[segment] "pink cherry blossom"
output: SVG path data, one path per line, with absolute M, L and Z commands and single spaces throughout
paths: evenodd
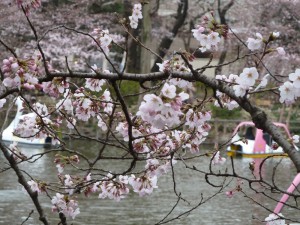
M 232 190 L 230 191 L 228 191 L 225 193 L 227 197 L 231 198 L 232 196 L 233 198 L 234 192 Z
M 71 200 L 69 196 L 65 196 L 59 193 L 55 193 L 57 194 L 52 198 L 51 203 L 53 204 L 52 211 L 62 212 L 66 217 L 69 217 L 73 219 L 80 213 L 80 209 L 78 207 L 78 203 L 76 200 L 72 199 Z
M 97 79 L 90 78 L 86 78 L 86 82 L 85 87 L 91 90 L 91 91 L 95 91 L 98 92 L 102 90 L 102 86 L 105 84 L 105 80 Z
M 28 181 L 27 183 L 30 187 L 33 192 L 41 193 L 41 189 L 39 187 L 38 183 L 36 181 L 32 180 Z
M 144 196 L 152 193 L 154 188 L 157 188 L 157 176 L 154 176 L 150 177 L 146 175 L 139 177 L 135 177 L 133 174 L 128 180 L 130 185 L 133 187 L 134 192 L 140 193 L 139 194 L 140 196 Z
M 122 199 L 126 197 L 129 193 L 129 189 L 126 184 L 125 177 L 121 177 L 120 181 L 119 183 L 116 179 L 110 180 L 110 176 L 109 173 L 107 177 L 109 180 L 106 180 L 99 183 L 99 185 L 101 192 L 98 197 L 103 199 L 106 198 L 112 199 L 118 202 Z
M 208 36 L 208 40 L 211 46 L 216 47 L 218 47 L 216 46 L 220 43 L 221 39 L 219 35 L 219 33 L 215 32 L 211 32 Z
M 169 70 L 170 68 L 170 61 L 168 60 L 166 60 L 161 63 L 157 63 L 157 64 L 159 67 L 159 71 L 164 72 Z
M 106 123 L 105 123 L 100 115 L 97 115 L 97 117 L 98 121 L 97 126 L 101 128 L 102 131 L 106 131 L 107 130 L 107 126 Z
M 215 165 L 222 165 L 226 162 L 226 158 L 220 156 L 220 152 L 218 151 L 213 155 L 212 160 L 212 164 Z
M 52 81 L 48 82 L 43 82 L 42 85 L 43 92 L 50 95 L 50 96 L 55 97 L 57 98 L 60 94 L 64 93 L 65 89 L 67 89 L 69 88 L 69 84 L 68 81 L 62 78 L 54 78 Z

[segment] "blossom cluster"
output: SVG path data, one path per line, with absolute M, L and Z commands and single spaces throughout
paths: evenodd
M 91 34 L 92 35 L 93 35 L 95 39 L 98 43 L 102 51 L 106 54 L 110 53 L 109 52 L 109 46 L 113 40 L 110 34 L 109 35 L 109 30 L 105 30 L 99 29 L 97 28 L 96 30 L 95 28 Z
M 157 63 L 158 68 L 159 66 L 159 71 L 164 72 L 172 71 L 181 72 L 190 72 L 190 69 L 186 67 L 185 63 L 181 61 L 180 60 L 178 57 L 173 57 L 172 59 L 163 61 L 162 63 Z M 190 54 L 188 60 L 191 61 L 195 58 L 191 55 Z
M 76 163 L 77 165 L 80 161 L 78 155 L 67 156 L 59 155 L 61 154 L 56 154 L 55 156 L 54 163 L 55 163 L 58 170 L 59 175 L 60 174 L 64 171 L 64 166 L 65 168 L 66 164 Z
M 36 58 L 31 58 L 22 60 L 12 57 L 3 60 L 3 67 L 2 65 L 1 69 L 3 72 L 4 78 L 3 82 L 4 86 L 8 87 L 9 88 L 17 88 L 21 89 L 21 86 L 25 88 L 30 90 L 35 89 L 38 84 L 38 77 L 41 72 L 42 67 L 41 64 L 41 56 L 36 56 Z
M 14 142 L 10 144 L 9 147 L 10 150 L 13 156 L 14 160 L 18 162 L 18 161 L 27 159 L 27 157 L 21 150 L 18 146 L 18 142 Z
M 199 152 L 199 146 L 206 138 L 211 127 L 207 122 L 211 119 L 211 113 L 207 111 L 202 110 L 196 106 L 183 107 L 184 101 L 188 99 L 189 95 L 184 92 L 176 93 L 177 89 L 175 85 L 165 83 L 161 90 L 160 95 L 148 94 L 144 96 L 144 101 L 142 102 L 136 115 L 138 116 L 132 129 L 133 145 L 134 151 L 138 153 L 149 154 L 153 157 L 156 155 L 165 157 L 168 156 L 177 149 L 181 147 L 188 149 L 193 153 Z M 116 128 L 116 129 L 123 137 L 125 142 L 129 140 L 128 131 L 128 126 L 127 122 L 120 122 Z M 175 126 L 186 126 L 185 130 L 175 130 L 166 133 L 164 129 L 174 129 Z
M 252 68 L 244 68 L 242 73 L 236 78 L 236 82 L 238 84 L 233 86 L 233 87 L 236 96 L 241 97 L 245 96 L 247 92 L 248 91 L 253 87 L 256 81 L 259 77 L 259 75 L 257 69 L 254 67 L 250 67 Z
M 102 90 L 102 86 L 105 84 L 105 80 L 103 79 L 86 78 L 85 87 L 86 88 L 90 89 L 92 91 L 98 92 Z M 91 66 L 92 71 L 97 73 L 98 72 L 101 70 L 94 64 L 95 65 Z M 112 73 L 109 70 L 103 69 L 103 71 L 101 72 L 109 74 Z
M 219 91 L 216 91 L 216 97 L 219 99 L 215 101 L 215 106 L 216 106 L 220 107 L 221 105 L 229 110 L 231 110 L 238 107 L 239 106 L 237 102 L 234 100 L 233 100 L 225 94 Z M 228 83 L 230 85 L 236 84 L 238 76 L 239 75 L 231 74 L 227 77 L 226 75 L 216 75 L 216 79 L 222 82 Z
M 201 52 L 205 52 L 209 50 L 212 50 L 217 49 L 218 45 L 221 41 L 221 37 L 227 37 L 228 29 L 229 28 L 225 25 L 218 24 L 214 18 L 214 16 L 212 12 L 210 15 L 206 16 L 203 17 L 203 20 L 201 24 L 196 26 L 196 28 L 191 30 L 195 39 L 199 41 L 200 45 L 200 48 Z
M 84 121 L 88 121 L 92 117 L 96 117 L 98 120 L 98 125 L 103 131 L 107 130 L 107 126 L 104 120 L 107 118 L 107 115 L 111 114 L 113 105 L 109 90 L 104 90 L 103 94 L 96 99 L 91 96 L 87 93 L 83 87 L 79 88 L 73 93 L 69 90 L 64 94 L 64 98 L 59 101 L 56 105 L 56 107 L 60 115 L 66 119 L 68 129 L 74 129 L 77 121 L 76 119 Z M 96 88 L 101 89 L 102 85 L 100 80 L 99 82 L 91 80 L 87 80 L 86 87 L 92 88 L 92 89 Z
M 296 99 L 300 96 L 300 69 L 296 69 L 294 73 L 289 74 L 289 81 L 284 82 L 284 84 L 279 87 L 280 95 L 280 99 L 278 100 L 282 103 L 290 104 L 294 103 Z
M 21 116 L 17 126 L 14 131 L 15 134 L 21 137 L 26 138 L 30 140 L 32 140 L 36 138 L 45 139 L 49 136 L 49 132 L 48 131 L 50 127 L 55 127 L 59 124 L 54 123 L 51 119 L 48 118 L 49 116 L 48 110 L 46 106 L 47 105 L 41 104 L 37 102 L 33 104 L 32 108 L 34 112 Z M 57 143 L 58 140 L 54 137 L 53 138 L 53 143 Z
M 256 33 L 256 38 L 248 38 L 246 42 L 247 43 L 247 47 L 250 51 L 254 51 L 259 50 L 264 46 L 265 43 L 266 45 L 270 42 L 277 39 L 280 35 L 280 33 L 278 32 L 272 32 L 269 37 L 268 40 L 264 39 L 262 35 L 260 33 Z M 286 53 L 283 47 L 278 47 L 275 49 L 268 49 L 267 53 L 274 51 L 275 51 L 280 55 L 282 56 L 286 54 Z
M 78 202 L 75 200 L 70 198 L 70 196 L 66 196 L 59 193 L 55 193 L 57 194 L 52 198 L 51 203 L 53 204 L 52 209 L 53 212 L 57 212 L 62 213 L 67 217 L 69 217 L 73 219 L 80 213 L 80 209 L 78 207 Z
M 65 90 L 69 88 L 69 82 L 64 78 L 57 77 L 57 78 L 52 79 L 52 81 L 46 82 L 42 82 L 41 87 L 41 88 L 45 94 L 47 94 L 52 97 L 57 98 L 62 94 L 66 91 Z
M 30 187 L 33 192 L 41 193 L 41 188 L 40 188 L 38 183 L 36 181 L 32 180 L 28 181 L 27 183 Z
M 271 213 L 273 214 L 270 214 L 266 219 L 265 217 L 265 222 L 267 222 L 267 225 L 286 225 L 285 220 L 282 214 L 281 213 L 277 214 Z
M 41 5 L 41 0 L 16 0 L 16 2 L 19 8 L 23 7 L 25 11 L 26 15 L 28 15 L 30 11 L 31 7 L 32 9 L 36 9 L 40 7 Z
M 234 92 L 237 97 L 247 97 L 248 91 L 253 90 L 254 86 L 258 80 L 259 79 L 259 75 L 257 70 L 254 66 L 250 68 L 244 68 L 242 73 L 239 75 L 231 74 L 227 77 L 226 75 L 216 75 L 216 79 L 220 81 L 228 84 L 228 85 L 233 87 Z M 219 99 L 215 101 L 215 106 L 220 106 L 220 104 L 230 110 L 234 109 L 234 108 L 238 107 L 238 103 L 219 91 L 216 92 L 216 97 Z M 268 81 L 269 74 L 267 74 L 261 79 L 260 83 L 256 86 L 255 90 L 265 87 L 267 85 Z
M 182 92 L 178 94 L 176 92 L 176 86 L 165 83 L 161 91 L 160 97 L 154 94 L 148 94 L 144 96 L 144 100 L 141 104 L 137 113 L 143 120 L 148 122 L 152 125 L 157 128 L 162 128 L 166 126 L 171 127 L 180 123 L 180 118 L 183 114 L 181 108 L 183 101 L 187 100 L 190 96 L 186 93 Z
M 130 24 L 131 28 L 136 29 L 138 26 L 138 20 L 143 18 L 142 11 L 141 12 L 142 8 L 142 5 L 139 3 L 135 4 L 134 4 L 132 12 L 132 14 L 133 15 L 129 16 Z

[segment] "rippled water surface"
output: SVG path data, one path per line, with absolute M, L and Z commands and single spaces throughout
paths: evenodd
M 219 188 L 212 187 L 206 183 L 203 174 L 190 170 L 185 169 L 184 163 L 177 163 L 175 167 L 176 190 L 186 201 L 181 201 L 175 209 L 168 217 L 168 219 L 174 218 L 199 204 L 201 200 L 206 202 L 190 213 L 170 222 L 169 224 L 181 225 L 252 224 L 263 224 L 258 220 L 262 220 L 270 213 L 258 206 L 250 199 L 245 197 L 241 192 L 237 193 L 231 198 L 226 197 L 224 192 L 230 190 L 236 185 L 236 181 L 234 180 L 218 194 Z M 79 224 L 128 225 L 151 225 L 157 223 L 164 218 L 176 203 L 178 199 L 174 192 L 174 184 L 171 173 L 159 178 L 158 187 L 151 196 L 144 197 L 140 197 L 136 194 L 132 193 L 120 202 L 114 202 L 113 200 L 99 199 L 96 194 L 89 197 L 78 197 L 79 205 L 81 213 L 75 219 L 67 224 Z M 22 190 L 21 186 L 17 183 L 17 179 L 12 170 L 0 173 L 0 224 L 22 224 L 32 210 L 34 210 L 34 214 L 23 224 L 41 224 L 38 219 L 38 215 L 30 199 Z M 45 155 L 34 163 L 26 163 L 21 167 L 36 179 L 45 180 L 45 179 L 53 182 L 57 181 L 57 171 L 53 162 L 55 152 Z M 288 158 L 284 158 L 281 162 L 277 169 L 276 184 L 284 189 L 289 185 L 295 174 L 292 164 Z M 253 178 L 249 169 L 249 163 L 253 159 L 234 159 L 236 173 Z M 256 201 L 272 210 L 276 204 L 270 200 L 249 190 L 247 183 L 242 184 L 243 191 L 250 193 L 250 197 Z M 51 212 L 51 208 L 50 199 L 41 194 L 41 202 L 49 219 L 51 224 L 58 224 L 57 215 Z M 128 166 L 128 161 L 114 162 L 106 160 L 101 162 L 103 167 L 115 171 L 121 171 Z M 187 164 L 201 170 L 208 169 L 207 158 L 198 158 L 187 162 Z M 262 173 L 267 179 L 271 178 L 273 166 L 281 160 L 277 158 L 268 161 L 264 167 Z M 87 152 L 91 157 L 96 154 L 97 146 L 91 146 L 86 142 L 78 142 L 75 146 L 81 146 L 81 151 Z M 284 209 L 283 214 L 300 220 L 300 214 L 298 210 Z M 27 148 L 22 151 L 33 153 L 42 153 L 46 149 L 39 149 Z M 0 168 L 2 169 L 6 167 L 5 161 L 0 153 Z M 227 160 L 226 165 L 221 167 L 216 168 L 216 171 L 228 167 L 230 172 L 230 160 Z M 214 178 L 210 180 L 215 184 L 221 184 L 223 180 Z M 279 198 L 275 193 L 273 196 L 277 199 Z M 209 200 L 212 195 L 216 196 Z M 71 169 L 68 173 L 72 174 Z M 230 181 L 229 177 L 226 181 Z

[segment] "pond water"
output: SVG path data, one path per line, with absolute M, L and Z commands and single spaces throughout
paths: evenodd
M 185 168 L 183 163 L 178 162 L 175 167 L 176 189 L 187 202 L 181 201 L 175 209 L 167 218 L 172 219 L 196 206 L 202 199 L 207 202 L 196 209 L 175 220 L 168 223 L 174 225 L 200 225 L 258 224 L 264 224 L 260 222 L 269 214 L 265 209 L 259 206 L 240 192 L 235 193 L 231 199 L 224 194 L 236 186 L 236 180 L 234 180 L 218 194 L 219 188 L 215 188 L 207 184 L 203 174 Z M 69 220 L 69 224 L 77 225 L 81 224 L 126 225 L 153 225 L 163 219 L 177 202 L 177 197 L 174 192 L 174 185 L 171 172 L 158 180 L 158 187 L 151 196 L 141 197 L 134 193 L 119 202 L 100 198 L 95 194 L 87 198 L 83 196 L 78 197 L 79 205 L 81 213 L 73 220 Z M 23 192 L 12 170 L 0 173 L 0 224 L 21 224 L 33 209 L 35 213 L 23 224 L 30 225 L 42 224 L 38 219 L 38 215 L 29 197 Z M 280 162 L 276 176 L 276 184 L 284 190 L 288 187 L 295 174 L 292 163 L 288 158 L 281 159 L 277 158 L 268 161 L 264 166 L 262 173 L 266 179 L 271 179 L 272 168 Z M 21 166 L 27 172 L 33 175 L 35 179 L 55 181 L 57 177 L 57 170 L 53 162 L 55 152 L 45 155 L 34 163 L 27 163 Z M 272 210 L 277 203 L 263 196 L 250 191 L 247 183 L 243 183 L 241 188 L 254 200 Z M 248 166 L 252 159 L 241 159 L 234 159 L 236 173 L 253 178 Z M 51 212 L 50 200 L 46 196 L 40 195 L 41 201 L 49 220 L 51 224 L 59 224 L 58 215 Z M 208 168 L 207 158 L 203 157 L 187 161 L 188 165 L 203 170 Z M 116 171 L 121 170 L 129 163 L 125 161 L 114 163 L 108 160 L 101 162 L 104 167 L 110 168 Z M 75 145 L 92 156 L 96 151 L 97 147 L 87 142 L 79 142 Z M 300 220 L 300 210 L 284 208 L 283 215 Z M 45 149 L 26 148 L 22 150 L 33 153 L 43 153 Z M 0 153 L 0 169 L 6 168 L 4 157 Z M 227 167 L 230 172 L 230 159 L 225 165 L 214 168 L 222 170 Z M 220 184 L 222 179 L 213 178 L 214 183 Z M 279 195 L 273 194 L 277 200 Z M 209 200 L 212 195 L 216 196 Z

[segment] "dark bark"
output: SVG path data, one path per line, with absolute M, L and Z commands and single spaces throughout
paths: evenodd
M 168 37 L 164 37 L 159 45 L 158 49 L 159 55 L 161 58 L 156 58 L 154 64 L 151 69 L 151 72 L 157 71 L 157 67 L 156 63 L 161 63 L 162 61 L 161 59 L 166 55 L 167 51 L 170 47 L 173 42 L 174 36 L 175 38 L 179 30 L 184 23 L 187 15 L 188 5 L 188 0 L 181 0 L 181 1 L 178 6 L 177 12 L 176 21 L 171 32 L 172 32 L 173 36 L 172 38 Z
M 141 46 L 133 40 L 131 39 L 133 38 L 129 38 L 128 43 L 127 61 L 126 64 L 126 71 L 132 73 L 139 73 L 141 68 L 140 69 L 141 50 Z M 125 18 L 129 19 L 128 18 L 132 13 L 132 1 L 128 0 L 124 0 L 124 10 L 125 8 L 124 14 Z M 137 29 L 132 29 L 131 32 L 134 37 L 138 39 L 140 39 L 140 36 L 139 36 L 141 28 L 140 24 L 140 20 L 139 23 L 139 25 Z
M 44 213 L 44 211 L 39 202 L 38 197 L 38 193 L 32 191 L 25 178 L 19 168 L 16 162 L 13 157 L 13 154 L 10 154 L 6 147 L 0 143 L 0 148 L 2 151 L 5 157 L 9 163 L 11 167 L 15 172 L 18 178 L 18 182 L 23 186 L 29 195 L 33 202 L 39 214 L 39 219 L 44 225 L 48 225 L 49 224 L 47 219 Z
M 234 2 L 234 0 L 232 0 L 225 6 L 221 10 L 221 4 L 220 0 L 218 0 L 218 12 L 220 19 L 220 23 L 223 24 L 227 24 L 226 18 L 226 14 L 229 9 L 233 6 Z M 219 65 L 224 63 L 227 55 L 227 52 L 225 48 L 221 53 L 218 64 Z M 222 70 L 222 67 L 217 67 L 215 71 L 215 74 L 221 74 Z M 224 43 L 224 47 L 226 47 L 227 42 L 225 38 Z

